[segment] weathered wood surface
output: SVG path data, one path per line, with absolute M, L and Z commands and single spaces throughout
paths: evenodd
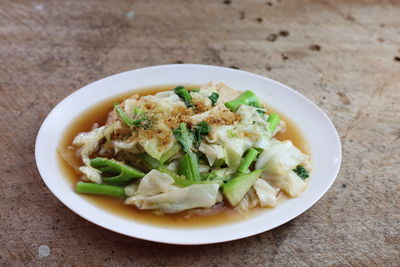
M 306 266 L 341 265 L 398 266 L 400 261 L 400 195 L 399 190 L 400 152 L 400 1 L 241 1 L 237 0 L 205 1 L 80 1 L 27 1 L 1 0 L 0 5 L 0 157 L 1 161 L 0 206 L 0 265 L 101 265 L 175 266 L 184 265 L 200 266 L 291 265 Z M 214 245 L 185 247 L 157 244 L 119 235 L 87 222 L 63 206 L 46 188 L 37 171 L 34 158 L 34 142 L 38 130 L 47 113 L 67 95 L 90 82 L 117 72 L 147 66 L 175 62 L 211 64 L 238 68 L 270 77 L 291 86 L 318 104 L 332 119 L 340 134 L 343 147 L 343 161 L 340 173 L 332 188 L 316 205 L 294 220 L 269 232 L 237 241 Z M 46 253 L 41 244 L 50 247 L 50 254 Z

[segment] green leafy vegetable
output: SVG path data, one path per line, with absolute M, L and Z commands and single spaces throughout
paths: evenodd
M 302 165 L 298 165 L 295 169 L 292 170 L 303 180 L 307 179 L 308 177 L 309 179 L 309 173 Z
M 181 144 L 184 151 L 187 155 L 186 159 L 183 158 L 181 162 L 182 167 L 180 168 L 185 168 L 186 178 L 190 180 L 196 181 L 200 180 L 199 168 L 198 163 L 198 159 L 196 153 L 192 150 L 194 147 L 194 134 L 187 128 L 186 123 L 180 123 L 178 128 L 174 129 L 173 132 L 177 141 Z
M 211 127 L 207 122 L 203 121 L 199 123 L 198 123 L 195 128 L 199 133 L 203 135 L 207 134 L 211 131 Z
M 183 86 L 179 86 L 175 88 L 174 91 L 184 102 L 187 108 L 188 107 L 192 107 L 194 105 L 190 102 L 192 102 L 192 98 L 189 91 L 184 87 Z
M 150 127 L 151 125 L 151 120 L 146 117 L 144 112 L 139 110 L 138 108 L 134 108 L 136 119 L 131 119 L 119 105 L 120 104 L 115 104 L 115 108 L 117 113 L 120 118 L 126 125 L 134 127 L 142 127 L 146 129 Z
M 213 168 L 218 168 L 222 166 L 226 163 L 224 159 L 222 158 L 218 159 L 216 159 L 213 164 L 212 167 Z
M 205 135 L 209 133 L 211 130 L 211 126 L 207 123 L 203 121 L 196 125 L 193 131 L 194 137 L 194 146 L 196 149 L 199 148 L 199 147 L 201 143 L 201 135 Z
M 255 107 L 261 107 L 261 104 L 256 94 L 251 91 L 247 90 L 238 97 L 235 99 L 231 101 L 225 103 L 225 106 L 233 112 L 236 112 L 238 109 L 240 105 L 247 105 Z
M 213 106 L 216 105 L 217 102 L 219 97 L 219 94 L 215 92 L 213 92 L 209 97 L 209 98 L 211 101 Z

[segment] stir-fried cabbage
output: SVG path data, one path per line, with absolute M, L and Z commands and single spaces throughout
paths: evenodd
M 284 175 L 269 176 L 267 177 L 267 181 L 271 183 L 273 185 L 279 188 L 284 192 L 291 197 L 296 197 L 300 196 L 305 189 L 307 184 L 307 183 L 300 178 L 297 174 L 292 171 L 291 171 Z
M 276 194 L 277 196 L 277 191 L 270 185 L 264 180 L 259 178 L 260 179 L 257 179 L 253 186 L 254 189 L 258 197 L 260 204 L 261 207 L 276 207 L 277 201 Z
M 224 158 L 224 150 L 222 146 L 221 145 L 213 144 L 208 144 L 204 142 L 203 142 L 200 144 L 199 151 L 206 155 L 209 164 L 211 167 L 214 163 L 216 159 L 220 159 Z
M 293 169 L 298 165 L 304 162 L 308 159 L 308 156 L 302 153 L 299 149 L 295 147 L 291 141 L 287 140 L 281 142 L 277 140 L 271 139 L 270 146 L 261 153 L 256 163 L 256 169 L 264 169 L 264 173 L 267 175 L 282 175 L 286 174 Z
M 83 162 L 85 166 L 80 167 L 79 170 L 86 175 L 86 178 L 96 183 L 101 183 L 102 181 L 100 171 L 90 166 L 90 161 L 89 157 L 97 148 L 100 140 L 104 137 L 104 132 L 107 126 L 103 126 L 86 133 L 81 133 L 77 135 L 73 141 L 73 144 L 77 146 L 81 146 L 80 150 L 80 154 Z
M 236 211 L 238 211 L 242 212 L 247 211 L 259 205 L 259 200 L 257 195 L 254 189 L 252 188 L 251 188 L 244 197 L 235 208 Z
M 309 157 L 293 145 L 290 140 L 280 141 L 273 136 L 286 130 L 286 126 L 278 114 L 269 113 L 261 101 L 254 92 L 248 91 L 241 93 L 221 83 L 209 83 L 197 88 L 188 88 L 178 86 L 172 90 L 145 96 L 134 95 L 115 105 L 107 118 L 104 126 L 93 125 L 94 130 L 76 135 L 71 147 L 59 151 L 69 151 L 64 155 L 72 155 L 76 159 L 74 164 L 84 175 L 75 190 L 80 193 L 101 194 L 125 199 L 125 204 L 133 205 L 139 209 L 152 210 L 157 213 L 176 213 L 196 208 L 199 215 L 215 211 L 221 208 L 232 205 L 235 211 L 247 211 L 256 207 L 277 207 L 277 193 L 282 192 L 292 197 L 300 196 L 306 187 L 312 166 Z
M 138 189 L 133 196 L 126 199 L 125 204 L 134 205 L 141 209 L 156 209 L 166 213 L 175 213 L 194 208 L 208 208 L 213 206 L 217 201 L 219 185 L 217 184 L 196 184 L 182 188 L 178 188 L 172 185 L 174 180 L 171 176 L 153 170 L 141 180 Z

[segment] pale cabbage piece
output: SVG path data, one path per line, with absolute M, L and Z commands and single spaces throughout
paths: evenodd
M 154 158 L 158 160 L 162 157 L 161 156 L 171 148 L 174 142 L 173 142 L 171 137 L 171 142 L 168 143 L 168 144 L 161 146 L 160 147 L 159 142 L 157 138 L 152 138 L 150 139 L 144 140 L 140 140 L 139 142 L 140 144 L 147 153 Z
M 259 205 L 259 200 L 257 195 L 254 189 L 252 187 L 246 194 L 236 207 L 234 209 L 235 211 L 242 212 L 247 211 Z
M 266 149 L 269 145 L 270 140 L 272 136 L 268 126 L 267 117 L 263 118 L 257 110 L 267 111 L 265 109 L 252 107 L 253 106 L 241 105 L 237 111 L 241 117 L 241 121 L 237 124 L 236 128 L 238 132 L 249 132 L 258 135 L 258 139 L 254 141 L 253 147 L 264 149 Z
M 98 170 L 94 168 L 89 165 L 90 166 L 83 166 L 79 167 L 79 170 L 85 175 L 82 180 L 86 181 L 87 180 L 91 181 L 95 183 L 100 183 L 102 182 L 101 175 L 101 171 Z
M 176 94 L 172 91 L 164 91 L 166 92 L 162 92 L 155 94 L 157 95 L 148 95 L 143 97 L 138 101 L 141 105 L 147 103 L 151 103 L 156 107 L 153 109 L 161 109 L 165 111 L 165 112 L 169 112 L 175 108 L 177 106 L 185 106 L 184 104 Z
M 253 187 L 258 197 L 260 204 L 261 207 L 276 207 L 277 203 L 277 199 L 276 194 L 277 196 L 277 191 L 270 185 L 264 180 L 260 178 L 258 178 L 254 184 Z
M 219 184 L 195 184 L 184 188 L 180 188 L 173 186 L 174 180 L 170 175 L 154 170 L 152 170 L 142 178 L 137 189 L 133 194 L 133 195 L 126 199 L 125 203 L 129 205 L 134 205 L 141 209 L 152 209 L 167 213 L 175 213 L 194 208 L 208 208 L 213 206 L 216 202 L 218 198 Z
M 167 169 L 168 169 L 172 171 L 177 172 L 179 164 L 179 160 L 173 160 L 167 165 Z
M 126 141 L 118 140 L 112 140 L 111 143 L 113 145 L 115 152 L 115 154 L 122 150 L 125 150 L 130 152 L 135 153 L 134 151 L 136 151 L 135 147 L 137 143 L 137 140 Z
M 218 83 L 218 84 L 211 82 L 206 84 L 205 84 L 200 87 L 200 91 L 205 90 L 212 92 L 216 92 L 219 94 L 219 98 L 217 103 L 224 103 L 232 100 L 238 97 L 241 93 L 240 91 L 234 89 L 229 87 L 223 83 Z
M 171 185 L 174 183 L 174 179 L 169 175 L 164 173 L 162 173 L 154 169 L 153 169 L 142 178 L 139 184 L 138 188 L 136 192 L 137 195 L 146 196 L 152 196 L 157 194 L 166 192 L 176 188 L 176 187 Z
M 202 90 L 198 92 L 191 92 L 190 94 L 194 103 L 199 102 L 203 104 L 208 107 L 210 107 L 212 106 L 212 102 L 209 98 L 212 92 L 207 91 L 203 90 Z
M 189 118 L 189 122 L 194 125 L 206 120 L 210 118 L 217 117 L 223 112 L 230 112 L 226 107 L 225 105 L 221 103 L 216 105 L 207 111 L 194 115 Z
M 239 166 L 242 156 L 247 149 L 251 147 L 250 146 L 246 146 L 244 138 L 231 138 L 229 141 L 225 142 L 224 141 L 225 160 L 228 166 L 231 167 L 235 168 Z
M 199 172 L 201 173 L 205 173 L 209 171 L 210 170 L 210 166 L 206 165 L 208 164 L 199 163 Z
M 260 110 L 266 112 L 266 110 L 262 108 L 257 108 L 252 106 L 244 105 L 240 105 L 240 106 L 237 111 L 238 115 L 239 113 L 241 117 L 241 119 L 240 123 L 247 124 L 253 124 L 254 122 L 259 123 L 267 127 L 267 123 L 266 119 L 256 110 Z
M 124 188 L 126 196 L 130 197 L 131 196 L 135 195 L 138 189 L 139 183 L 134 183 L 130 185 L 129 185 Z
M 96 183 L 100 183 L 102 182 L 101 178 L 100 171 L 92 167 L 91 168 L 89 156 L 97 149 L 99 142 L 104 137 L 104 133 L 107 126 L 103 126 L 86 133 L 81 133 L 76 136 L 73 141 L 73 145 L 82 147 L 79 150 L 80 155 L 82 160 L 85 165 L 79 168 L 82 173 L 86 175 L 87 179 Z
M 212 166 L 215 160 L 218 159 L 224 158 L 224 150 L 222 146 L 221 145 L 213 144 L 208 144 L 204 142 L 202 142 L 199 147 L 199 151 L 206 155 L 208 161 L 210 166 Z
M 108 153 L 112 150 L 113 146 L 112 143 L 111 136 L 114 132 L 115 125 L 115 121 L 114 123 L 108 124 L 103 133 L 105 138 L 106 138 L 106 142 L 101 146 L 99 153 L 99 155 L 104 155 Z
M 273 137 L 274 136 L 279 132 L 281 133 L 285 133 L 286 131 L 286 122 L 282 120 L 281 119 L 279 123 L 273 132 L 271 136 Z
M 179 188 L 163 193 L 150 196 L 145 196 L 138 194 L 127 199 L 126 199 L 125 203 L 134 205 L 140 209 L 147 210 L 149 209 L 156 210 L 167 213 L 177 213 L 186 210 L 196 208 L 210 208 L 215 204 L 218 198 L 219 186 L 218 184 L 195 184 L 183 188 Z
M 165 101 L 171 104 L 181 104 L 180 97 L 173 91 L 162 91 L 164 92 L 160 92 L 156 94 L 155 93 L 155 98 L 157 98 L 161 100 Z
M 134 109 L 136 106 L 136 102 L 137 104 L 138 100 L 130 98 L 124 101 L 124 110 L 127 115 L 131 118 L 132 118 L 134 114 L 135 114 Z
M 211 179 L 214 181 L 225 181 L 229 180 L 236 171 L 236 169 L 229 167 L 225 167 L 227 168 L 222 168 L 216 169 L 212 171 L 213 178 Z
M 236 135 L 234 132 L 235 127 L 233 126 L 224 125 L 224 126 L 215 127 L 215 133 L 217 137 L 217 140 L 221 143 L 224 150 L 224 154 L 225 154 L 224 158 L 228 166 L 235 168 L 239 166 L 242 156 L 246 150 L 253 146 L 253 142 L 248 138 L 231 137 Z
M 291 171 L 290 172 L 284 175 L 278 176 L 269 176 L 267 177 L 267 181 L 269 182 L 273 185 L 279 188 L 284 192 L 291 197 L 298 197 L 302 194 L 305 189 L 307 185 L 307 183 L 298 176 L 295 172 Z
M 269 147 L 262 152 L 259 157 L 254 168 L 259 169 L 264 169 L 264 175 L 284 175 L 293 169 L 307 160 L 308 156 L 304 154 L 297 148 L 293 145 L 291 141 L 287 140 L 281 142 L 277 140 L 272 139 Z

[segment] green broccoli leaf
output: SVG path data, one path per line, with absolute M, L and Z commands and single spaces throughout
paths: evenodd
M 211 101 L 213 106 L 215 106 L 218 100 L 219 96 L 219 94 L 215 92 L 213 92 L 209 97 L 209 98 Z
M 309 173 L 303 166 L 299 165 L 294 169 L 292 170 L 303 180 L 307 179 L 308 177 L 309 179 Z
M 193 181 L 200 181 L 200 176 L 198 163 L 198 159 L 196 153 L 192 150 L 194 147 L 194 141 L 195 135 L 187 128 L 186 123 L 180 123 L 178 128 L 174 129 L 173 132 L 177 141 L 181 144 L 184 151 L 186 155 L 181 160 L 180 166 L 181 172 L 185 174 L 186 178 Z
M 174 91 L 184 102 L 187 108 L 188 107 L 193 107 L 192 100 L 192 98 L 189 91 L 183 86 L 179 86 L 175 88 Z
M 201 143 L 201 135 L 205 135 L 209 133 L 211 130 L 211 126 L 207 123 L 203 121 L 196 125 L 193 131 L 194 137 L 194 146 L 196 149 L 199 148 L 199 147 Z
M 134 109 L 136 119 L 131 119 L 119 105 L 120 104 L 115 104 L 115 108 L 117 113 L 119 117 L 126 125 L 134 127 L 142 127 L 146 129 L 150 127 L 151 125 L 151 121 L 150 119 L 146 117 L 145 113 L 137 108 Z

